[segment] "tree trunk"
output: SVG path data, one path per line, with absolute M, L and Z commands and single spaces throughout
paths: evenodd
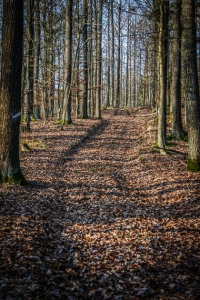
M 107 55 L 107 61 L 106 59 L 107 67 L 107 86 L 106 103 L 106 107 L 109 107 L 110 105 L 110 62 L 111 56 L 110 58 L 111 53 L 111 49 L 110 44 L 111 46 L 110 39 L 110 8 L 108 5 L 108 12 L 107 10 L 108 16 L 108 27 L 107 32 L 108 36 Z
M 101 83 L 102 65 L 102 51 L 101 47 L 102 33 L 102 10 L 103 2 L 102 0 L 98 0 L 98 8 L 97 27 L 97 35 L 96 54 L 97 64 L 97 68 L 96 73 L 97 71 L 96 78 L 97 82 L 96 83 L 97 86 L 96 91 L 96 106 L 95 117 L 97 118 L 101 118 Z
M 114 9 L 113 4 L 114 0 L 111 0 L 111 24 L 112 40 L 111 44 L 112 44 L 111 48 L 112 53 L 111 58 L 111 90 L 110 105 L 113 106 L 114 106 L 114 100 L 115 102 L 114 96 L 115 78 L 115 55 L 115 38 L 114 34 L 115 30 L 114 29 Z
M 135 15 L 134 26 L 134 35 L 133 46 L 134 48 L 132 52 L 133 52 L 133 95 L 131 95 L 130 103 L 130 107 L 137 107 L 137 94 L 136 96 L 137 90 L 137 82 L 139 82 L 139 77 L 137 73 L 136 64 L 138 57 L 137 44 L 136 27 L 136 17 Z
M 88 44 L 88 111 L 90 116 L 93 117 L 94 117 L 93 110 L 93 93 L 92 89 L 93 81 L 92 76 L 93 78 L 93 63 L 92 59 L 93 53 L 93 44 L 92 40 L 93 28 L 93 7 L 92 0 L 90 0 L 89 3 L 89 9 L 88 18 L 89 26 L 88 33 L 89 37 Z
M 115 106 L 118 108 L 120 105 L 120 80 L 121 82 L 120 73 L 121 55 L 121 18 L 122 4 L 121 0 L 120 0 L 119 7 L 118 24 L 118 46 L 117 51 L 118 49 L 117 60 L 117 75 L 116 98 L 116 102 Z
M 83 0 L 83 27 L 84 25 L 83 32 L 83 44 L 84 42 L 83 49 L 83 74 L 84 72 L 83 81 L 83 98 L 82 117 L 84 118 L 88 118 L 88 107 L 87 103 L 88 99 L 88 51 L 87 40 L 88 36 L 87 31 L 88 23 L 87 25 L 88 13 L 88 5 L 87 0 Z
M 182 52 L 183 80 L 183 84 L 186 104 L 187 114 L 187 122 L 188 130 L 189 146 L 188 157 L 187 170 L 196 172 L 200 170 L 200 107 L 199 94 L 198 77 L 197 68 L 196 45 L 196 33 L 195 10 L 195 1 L 191 0 L 182 0 Z
M 126 48 L 127 46 L 126 53 L 126 80 L 125 78 L 126 82 L 125 87 L 126 87 L 125 90 L 125 107 L 128 107 L 129 99 L 129 87 L 130 83 L 129 72 L 129 67 L 130 53 L 131 55 L 130 50 L 130 39 L 131 41 L 130 36 L 130 14 L 128 14 L 127 27 L 127 43 Z M 130 0 L 129 1 L 129 3 L 128 5 L 130 11 Z
M 40 12 L 39 1 L 35 0 L 34 0 L 35 10 L 35 42 L 34 61 L 34 115 L 36 119 L 40 119 L 40 114 L 39 95 L 39 74 L 40 64 L 40 60 L 41 44 L 40 46 L 41 40 L 41 31 L 40 16 Z
M 180 140 L 184 138 L 185 136 L 183 129 L 182 123 L 181 112 L 181 80 L 180 82 L 181 74 L 181 19 L 181 1 L 179 0 L 174 0 L 173 5 L 173 29 L 172 52 L 171 58 L 172 62 L 172 71 L 171 94 L 172 116 L 172 134 L 174 138 Z
M 20 170 L 19 149 L 19 133 L 20 121 L 21 99 L 21 82 L 22 62 L 23 28 L 23 0 L 5 0 L 3 8 L 3 17 L 2 40 L 2 58 L 0 90 L 0 182 L 18 182 L 22 184 L 26 182 Z
M 62 119 L 62 127 L 66 124 L 64 123 L 70 124 L 72 123 L 71 114 L 71 88 L 72 68 L 72 14 L 73 0 L 67 0 L 66 11 L 66 33 L 65 38 L 66 36 L 65 43 L 65 74 L 66 78 L 64 94 L 63 112 Z
M 27 86 L 27 92 L 26 111 L 26 130 L 30 132 L 30 125 L 31 117 L 33 114 L 34 91 L 34 53 L 33 49 L 34 35 L 34 0 L 28 0 L 28 47 L 28 51 L 27 56 L 28 54 L 27 63 L 27 73 L 28 77 Z
M 75 33 L 77 41 L 77 46 L 75 52 L 74 67 L 73 65 L 74 73 L 74 78 L 75 84 L 74 82 L 75 90 L 75 114 L 76 118 L 80 117 L 80 106 L 79 95 L 80 77 L 80 43 L 81 39 L 80 34 L 80 26 L 79 5 L 79 1 L 76 1 L 76 7 L 77 23 L 76 29 Z
M 168 23 L 169 5 L 169 1 L 167 0 L 162 0 L 160 4 L 160 12 L 159 35 L 159 92 L 160 98 L 159 96 L 158 113 L 158 146 L 161 148 L 165 148 L 166 142 L 166 121 L 167 89 L 167 66 L 168 44 Z M 165 154 L 165 150 L 161 150 L 161 153 Z

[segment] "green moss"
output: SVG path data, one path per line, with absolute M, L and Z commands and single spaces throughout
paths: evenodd
M 200 158 L 198 159 L 188 159 L 187 164 L 187 171 L 194 172 L 200 172 Z
M 72 127 L 73 123 L 71 119 L 71 121 L 65 120 L 64 122 L 62 119 L 58 121 L 57 124 L 57 125 L 61 125 L 61 129 L 62 131 L 64 126 L 68 126 L 71 125 Z
M 154 148 L 159 147 L 158 142 L 156 142 L 151 146 Z
M 28 181 L 25 178 L 21 171 L 22 170 L 20 170 L 15 173 L 14 173 L 10 176 L 11 175 L 6 176 L 0 175 L 0 183 L 7 183 L 12 184 L 12 183 L 21 185 L 25 186 L 29 186 L 30 185 Z
M 64 123 L 65 126 L 72 125 L 73 125 L 72 121 L 71 120 L 69 121 L 66 120 Z
M 173 136 L 174 135 L 170 134 L 166 136 L 166 140 L 169 141 L 173 140 Z
M 62 120 L 61 119 L 57 119 L 56 123 L 54 124 L 58 125 L 61 125 Z
M 35 117 L 35 116 L 32 115 L 30 118 L 31 120 L 31 122 L 36 122 L 37 121 Z
M 170 115 L 170 105 L 167 105 L 166 112 L 167 110 L 167 115 Z
M 21 150 L 25 152 L 30 152 L 31 150 L 30 146 L 26 143 L 22 143 L 21 146 Z
M 170 125 L 172 122 L 172 118 L 170 116 L 167 118 L 167 121 Z
M 23 115 L 21 117 L 21 124 L 24 123 L 25 125 L 26 121 L 26 117 L 27 116 Z

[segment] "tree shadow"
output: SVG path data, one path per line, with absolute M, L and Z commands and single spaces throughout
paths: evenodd
M 106 149 L 110 151 L 109 139 L 99 137 L 110 124 L 108 120 L 103 120 L 98 125 L 94 125 L 76 142 L 56 156 L 52 153 L 53 161 L 49 155 L 49 162 L 46 166 L 47 170 L 54 166 L 53 172 L 54 180 L 48 178 L 38 181 L 32 181 L 33 185 L 29 187 L 19 187 L 11 192 L 7 191 L 0 198 L 0 220 L 1 224 L 0 241 L 0 285 L 0 299 L 39 299 L 43 300 L 66 299 L 72 300 L 85 299 L 160 299 L 200 299 L 199 242 L 199 228 L 190 227 L 190 221 L 196 221 L 200 217 L 199 200 L 196 195 L 192 200 L 190 195 L 174 204 L 167 204 L 159 197 L 174 192 L 187 190 L 187 180 L 167 181 L 143 187 L 130 185 L 130 180 L 122 171 L 127 162 L 127 158 L 120 159 L 116 158 L 114 163 L 105 156 L 102 161 L 95 157 L 96 153 L 90 157 L 89 162 L 81 156 L 74 161 L 76 155 L 84 148 L 90 148 L 90 143 L 93 139 L 107 144 Z M 68 170 L 73 164 L 77 166 L 68 177 L 62 179 L 58 171 L 60 166 L 67 171 L 63 175 L 68 176 Z M 190 186 L 197 191 L 199 187 L 199 181 L 190 179 Z M 124 144 L 123 129 L 117 134 Z M 150 202 L 154 197 L 158 197 L 158 201 Z M 121 114 L 119 109 L 115 115 Z M 161 191 L 154 191 L 159 187 Z

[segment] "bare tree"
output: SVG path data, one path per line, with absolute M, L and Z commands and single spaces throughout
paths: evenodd
M 34 91 L 34 39 L 34 0 L 28 0 L 27 2 L 28 6 L 27 13 L 27 42 L 27 54 L 26 52 L 27 57 L 26 62 L 27 60 L 26 81 L 26 87 L 27 91 L 26 100 L 26 110 L 25 108 L 26 114 L 26 127 L 25 127 L 27 131 L 30 131 L 30 125 L 31 117 L 33 114 Z
M 102 16 L 103 0 L 97 0 L 98 4 L 97 8 L 98 10 L 97 21 L 97 25 L 96 48 L 96 87 L 97 85 L 96 92 L 96 106 L 95 117 L 97 118 L 101 118 L 101 83 L 102 65 L 102 50 L 101 46 L 102 34 Z
M 84 118 L 88 118 L 88 107 L 87 103 L 88 99 L 88 43 L 88 21 L 87 23 L 88 17 L 88 4 L 87 0 L 83 0 L 83 75 L 84 73 L 83 80 L 83 97 L 82 116 Z
M 182 0 L 182 50 L 183 84 L 186 104 L 187 114 L 187 121 L 188 131 L 189 145 L 188 158 L 187 169 L 190 171 L 200 171 L 200 105 L 199 94 L 198 75 L 197 70 L 196 47 L 196 33 L 195 10 L 195 1 L 191 0 Z
M 159 4 L 160 11 L 159 32 L 159 92 L 158 115 L 158 146 L 163 149 L 161 149 L 162 154 L 164 152 L 163 148 L 165 148 L 166 142 L 166 116 L 167 94 L 167 66 L 168 44 L 168 27 L 169 5 L 169 1 L 167 0 L 162 0 Z
M 4 0 L 3 13 L 2 44 L 2 56 L 0 90 L 0 181 L 9 182 L 18 182 L 22 184 L 26 183 L 20 169 L 19 150 L 19 132 L 20 122 L 21 100 L 21 83 L 22 61 L 23 37 L 23 0 Z
M 111 41 L 112 39 L 111 46 L 111 54 L 112 52 L 111 59 L 111 92 L 110 105 L 113 106 L 114 106 L 114 98 L 115 80 L 115 75 L 114 77 L 115 71 L 115 54 L 114 56 L 115 50 L 115 37 L 114 20 L 114 6 L 113 4 L 114 0 L 111 0 L 111 33 L 112 36 Z
M 120 0 L 119 4 L 118 13 L 118 37 L 117 54 L 117 74 L 116 91 L 116 102 L 115 106 L 118 107 L 120 106 L 120 82 L 121 80 L 120 75 L 121 57 L 121 23 L 122 5 L 122 1 Z
M 73 0 L 67 0 L 66 11 L 66 31 L 65 38 L 66 36 L 65 43 L 65 74 L 66 78 L 64 96 L 63 110 L 62 121 L 62 128 L 63 126 L 67 120 L 67 124 L 71 124 L 72 123 L 71 112 L 71 99 L 72 69 L 72 12 Z
M 171 90 L 170 99 L 171 97 L 172 115 L 172 134 L 175 139 L 184 139 L 185 135 L 184 131 L 183 130 L 181 112 L 181 1 L 179 0 L 174 0 L 173 5 L 173 19 L 172 17 L 173 23 L 172 25 L 173 27 L 172 52 L 171 57 L 171 67 L 172 71 Z

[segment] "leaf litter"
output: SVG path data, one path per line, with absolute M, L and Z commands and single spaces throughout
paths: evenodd
M 154 116 L 146 109 L 120 110 L 121 109 L 104 110 L 102 120 L 75 120 L 74 124 L 61 131 L 54 121 L 49 121 L 44 127 L 41 121 L 33 123 L 32 133 L 22 133 L 22 137 L 30 142 L 36 140 L 46 147 L 21 152 L 21 164 L 23 173 L 31 183 L 30 187 L 12 185 L 0 187 L 0 299 L 70 299 L 160 299 L 200 299 L 200 273 L 199 269 L 200 257 L 200 175 L 186 172 L 186 157 L 178 153 L 171 153 L 167 156 L 163 156 L 152 147 L 152 134 L 145 134 L 147 123 L 152 121 Z M 169 148 L 182 152 L 187 152 L 187 143 L 178 142 Z

